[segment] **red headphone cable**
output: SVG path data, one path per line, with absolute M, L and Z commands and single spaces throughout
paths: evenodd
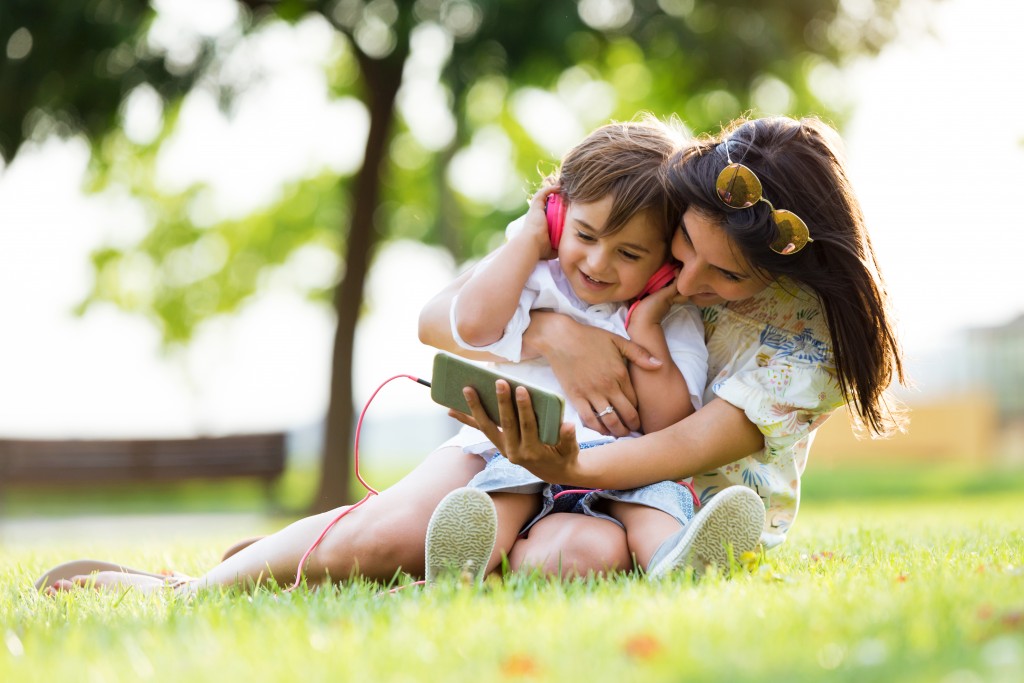
M 429 381 L 407 374 L 399 374 L 384 380 L 375 390 L 366 402 L 359 416 L 355 430 L 353 451 L 354 471 L 357 479 L 367 490 L 367 494 L 358 502 L 345 508 L 327 524 L 321 533 L 306 551 L 299 561 L 295 581 L 285 592 L 290 592 L 300 585 L 304 566 L 312 553 L 320 544 L 328 532 L 344 517 L 350 512 L 367 502 L 370 498 L 380 493 L 364 480 L 361 474 L 359 463 L 359 443 L 362 425 L 366 413 L 371 403 L 384 386 L 397 378 L 407 378 L 427 387 L 431 386 Z

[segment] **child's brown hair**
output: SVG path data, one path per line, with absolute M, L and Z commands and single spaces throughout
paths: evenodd
M 650 212 L 664 228 L 667 242 L 679 223 L 679 215 L 667 200 L 664 189 L 664 174 L 667 161 L 680 149 L 686 138 L 678 122 L 664 122 L 652 116 L 644 116 L 634 121 L 609 123 L 597 129 L 566 154 L 554 178 L 561 186 L 560 193 L 564 201 L 587 203 L 597 201 L 609 195 L 613 196 L 613 203 L 603 234 L 611 234 L 619 230 L 635 215 L 642 212 Z

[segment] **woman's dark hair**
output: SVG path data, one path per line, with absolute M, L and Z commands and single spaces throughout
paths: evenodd
M 902 426 L 903 419 L 897 406 L 887 403 L 886 391 L 895 377 L 904 382 L 902 354 L 889 311 L 888 296 L 866 228 L 861 208 L 854 195 L 840 152 L 841 142 L 833 129 L 817 119 L 768 118 L 734 121 L 717 136 L 702 137 L 672 157 L 666 176 L 669 196 L 680 212 L 692 207 L 722 227 L 754 270 L 774 278 L 785 277 L 815 291 L 826 313 L 840 388 L 859 420 L 875 434 L 887 434 Z M 715 189 L 717 176 L 727 164 L 727 156 L 753 170 L 763 184 L 763 195 L 775 208 L 795 212 L 808 226 L 812 242 L 795 254 L 781 255 L 768 248 L 777 235 L 769 205 L 762 201 L 747 209 L 731 209 L 720 200 Z

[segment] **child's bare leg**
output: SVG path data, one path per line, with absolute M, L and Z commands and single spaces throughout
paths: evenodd
M 646 569 L 655 552 L 667 538 L 681 529 L 682 524 L 666 512 L 640 504 L 615 501 L 608 501 L 607 512 L 625 526 L 627 546 L 638 567 Z
M 602 574 L 630 569 L 632 565 L 623 529 L 609 520 L 580 514 L 566 513 L 554 513 L 541 519 L 530 529 L 527 537 L 516 542 L 509 554 L 510 567 L 515 571 L 526 571 L 539 570 L 545 575 L 563 578 L 584 577 L 591 573 Z
M 515 545 L 520 531 L 526 523 L 538 513 L 541 507 L 541 496 L 537 494 L 522 494 L 497 492 L 490 494 L 496 509 L 498 524 L 495 547 L 487 567 L 487 573 L 494 571 L 500 566 L 503 556 L 508 556 Z

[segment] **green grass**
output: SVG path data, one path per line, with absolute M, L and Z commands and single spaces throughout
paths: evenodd
M 804 501 L 870 500 L 893 499 L 939 500 L 948 497 L 971 497 L 1017 493 L 1024 497 L 1024 467 L 975 465 L 968 463 L 890 463 L 883 466 L 876 462 L 867 464 L 850 464 L 834 467 L 809 467 L 802 480 L 802 497 Z
M 306 509 L 316 490 L 318 470 L 314 465 L 288 468 L 268 498 L 261 484 L 248 480 L 204 481 L 185 483 L 160 483 L 62 488 L 24 487 L 5 492 L 0 514 L 7 518 L 52 517 L 79 514 L 141 514 L 173 511 L 181 513 L 253 512 L 300 513 Z M 884 469 L 875 464 L 834 467 L 810 467 L 803 480 L 802 493 L 804 501 L 865 501 L 895 498 L 903 499 L 934 500 L 947 496 L 970 497 L 1018 492 L 1024 497 L 1024 468 L 998 470 L 958 463 L 929 464 L 927 468 L 913 464 L 887 464 Z M 405 475 L 409 467 L 383 465 L 366 467 L 366 480 L 378 489 L 389 486 Z M 360 499 L 365 492 L 357 482 L 353 482 L 352 499 Z
M 28 583 L 45 567 L 78 554 L 115 557 L 136 566 L 201 571 L 230 539 L 205 537 L 169 545 L 156 538 L 143 543 L 0 547 L 0 681 L 23 681 L 495 681 L 1019 681 L 1024 670 L 1024 495 L 1013 493 L 901 500 L 805 501 L 789 541 L 751 571 L 739 569 L 731 579 L 714 573 L 697 582 L 680 575 L 655 586 L 633 576 L 559 584 L 528 577 L 490 582 L 482 589 L 451 586 L 415 587 L 382 596 L 378 586 L 359 584 L 315 592 L 206 593 L 189 602 L 174 597 L 83 593 L 47 598 L 33 592 Z

